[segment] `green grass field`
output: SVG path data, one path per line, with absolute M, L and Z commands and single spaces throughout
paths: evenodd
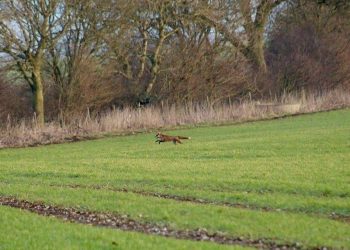
M 206 127 L 172 131 L 166 133 L 192 136 L 192 140 L 186 141 L 181 145 L 155 143 L 154 134 L 145 134 L 33 148 L 0 150 L 0 196 L 10 196 L 31 201 L 40 201 L 48 204 L 93 211 L 125 214 L 136 220 L 168 225 L 178 230 L 204 228 L 211 232 L 221 232 L 228 235 L 254 239 L 266 238 L 281 243 L 297 243 L 306 248 L 325 246 L 336 248 L 350 249 L 350 222 L 331 219 L 331 215 L 350 218 L 350 109 L 281 119 L 228 126 Z M 58 219 L 45 217 L 17 209 L 0 206 L 0 249 L 41 249 L 45 248 L 92 249 L 108 248 L 127 249 L 209 249 L 240 248 L 237 246 L 227 246 L 211 243 L 174 239 L 64 222 Z M 152 193 L 195 199 L 208 204 L 156 197 Z

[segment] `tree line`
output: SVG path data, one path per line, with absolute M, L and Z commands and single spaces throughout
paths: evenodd
M 1 66 L 0 93 L 0 114 L 17 113 L 20 117 L 34 113 L 39 124 L 58 117 L 67 119 L 87 110 L 97 112 L 115 106 L 121 107 L 132 105 L 167 101 L 171 103 L 196 102 L 208 100 L 214 103 L 243 98 L 247 95 L 261 97 L 267 94 L 277 95 L 285 91 L 305 90 L 322 91 L 339 86 L 349 86 L 350 73 L 349 24 L 349 3 L 345 0 L 130 0 L 48 0 L 1 0 L 0 5 L 0 52 Z

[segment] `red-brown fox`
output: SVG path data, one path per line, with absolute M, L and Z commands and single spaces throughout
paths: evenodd
M 154 142 L 158 142 L 160 144 L 162 142 L 173 142 L 174 144 L 179 143 L 181 144 L 182 142 L 181 143 L 180 139 L 191 139 L 191 137 L 177 136 L 171 136 L 163 134 L 159 132 L 156 135 L 157 140 Z

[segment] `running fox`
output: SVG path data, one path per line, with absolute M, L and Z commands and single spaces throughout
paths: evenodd
M 162 142 L 168 142 L 172 141 L 174 144 L 179 143 L 181 144 L 182 142 L 181 143 L 180 139 L 191 139 L 191 137 L 177 136 L 171 136 L 163 134 L 159 132 L 156 135 L 157 140 L 154 142 L 158 142 L 160 144 Z

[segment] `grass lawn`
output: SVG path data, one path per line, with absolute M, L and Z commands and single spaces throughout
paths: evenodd
M 33 148 L 0 150 L 0 195 L 7 196 L 88 210 L 126 214 L 136 219 L 170 226 L 177 229 L 188 229 L 205 228 L 213 233 L 218 231 L 234 236 L 241 236 L 254 239 L 268 238 L 278 242 L 299 242 L 303 247 L 326 246 L 337 248 L 350 248 L 350 223 L 329 219 L 330 214 L 350 216 L 350 109 L 274 120 L 228 126 L 204 127 L 166 132 L 170 134 L 188 135 L 194 138 L 179 145 L 154 143 L 154 134 L 145 134 Z M 0 233 L 14 231 L 0 239 L 0 247 L 36 249 L 51 243 L 49 231 L 57 228 L 54 248 L 69 239 L 68 247 L 83 245 L 90 249 L 103 248 L 112 248 L 111 242 L 116 238 L 121 239 L 120 248 L 126 248 L 129 240 L 135 241 L 135 249 L 143 244 L 146 248 L 156 244 L 162 248 L 204 248 L 224 247 L 216 244 L 183 241 L 114 230 L 65 223 L 51 218 L 46 218 L 9 208 L 0 207 L 0 224 Z M 139 191 L 189 197 L 218 204 L 202 204 L 144 195 Z M 39 238 L 38 243 L 25 245 L 23 234 Z M 247 208 L 225 206 L 221 204 L 240 204 Z M 116 191 L 126 188 L 129 192 Z
M 63 223 L 56 219 L 52 218 L 45 218 L 22 211 L 17 211 L 12 208 L 0 207 L 0 221 L 1 225 L 0 230 L 0 249 L 21 249 L 25 250 L 30 249 L 127 249 L 203 249 L 201 250 L 210 249 L 248 249 L 250 248 L 224 246 L 211 243 L 197 242 L 164 238 L 160 237 L 145 235 L 139 233 L 125 232 L 117 230 L 107 229 L 69 223 Z

